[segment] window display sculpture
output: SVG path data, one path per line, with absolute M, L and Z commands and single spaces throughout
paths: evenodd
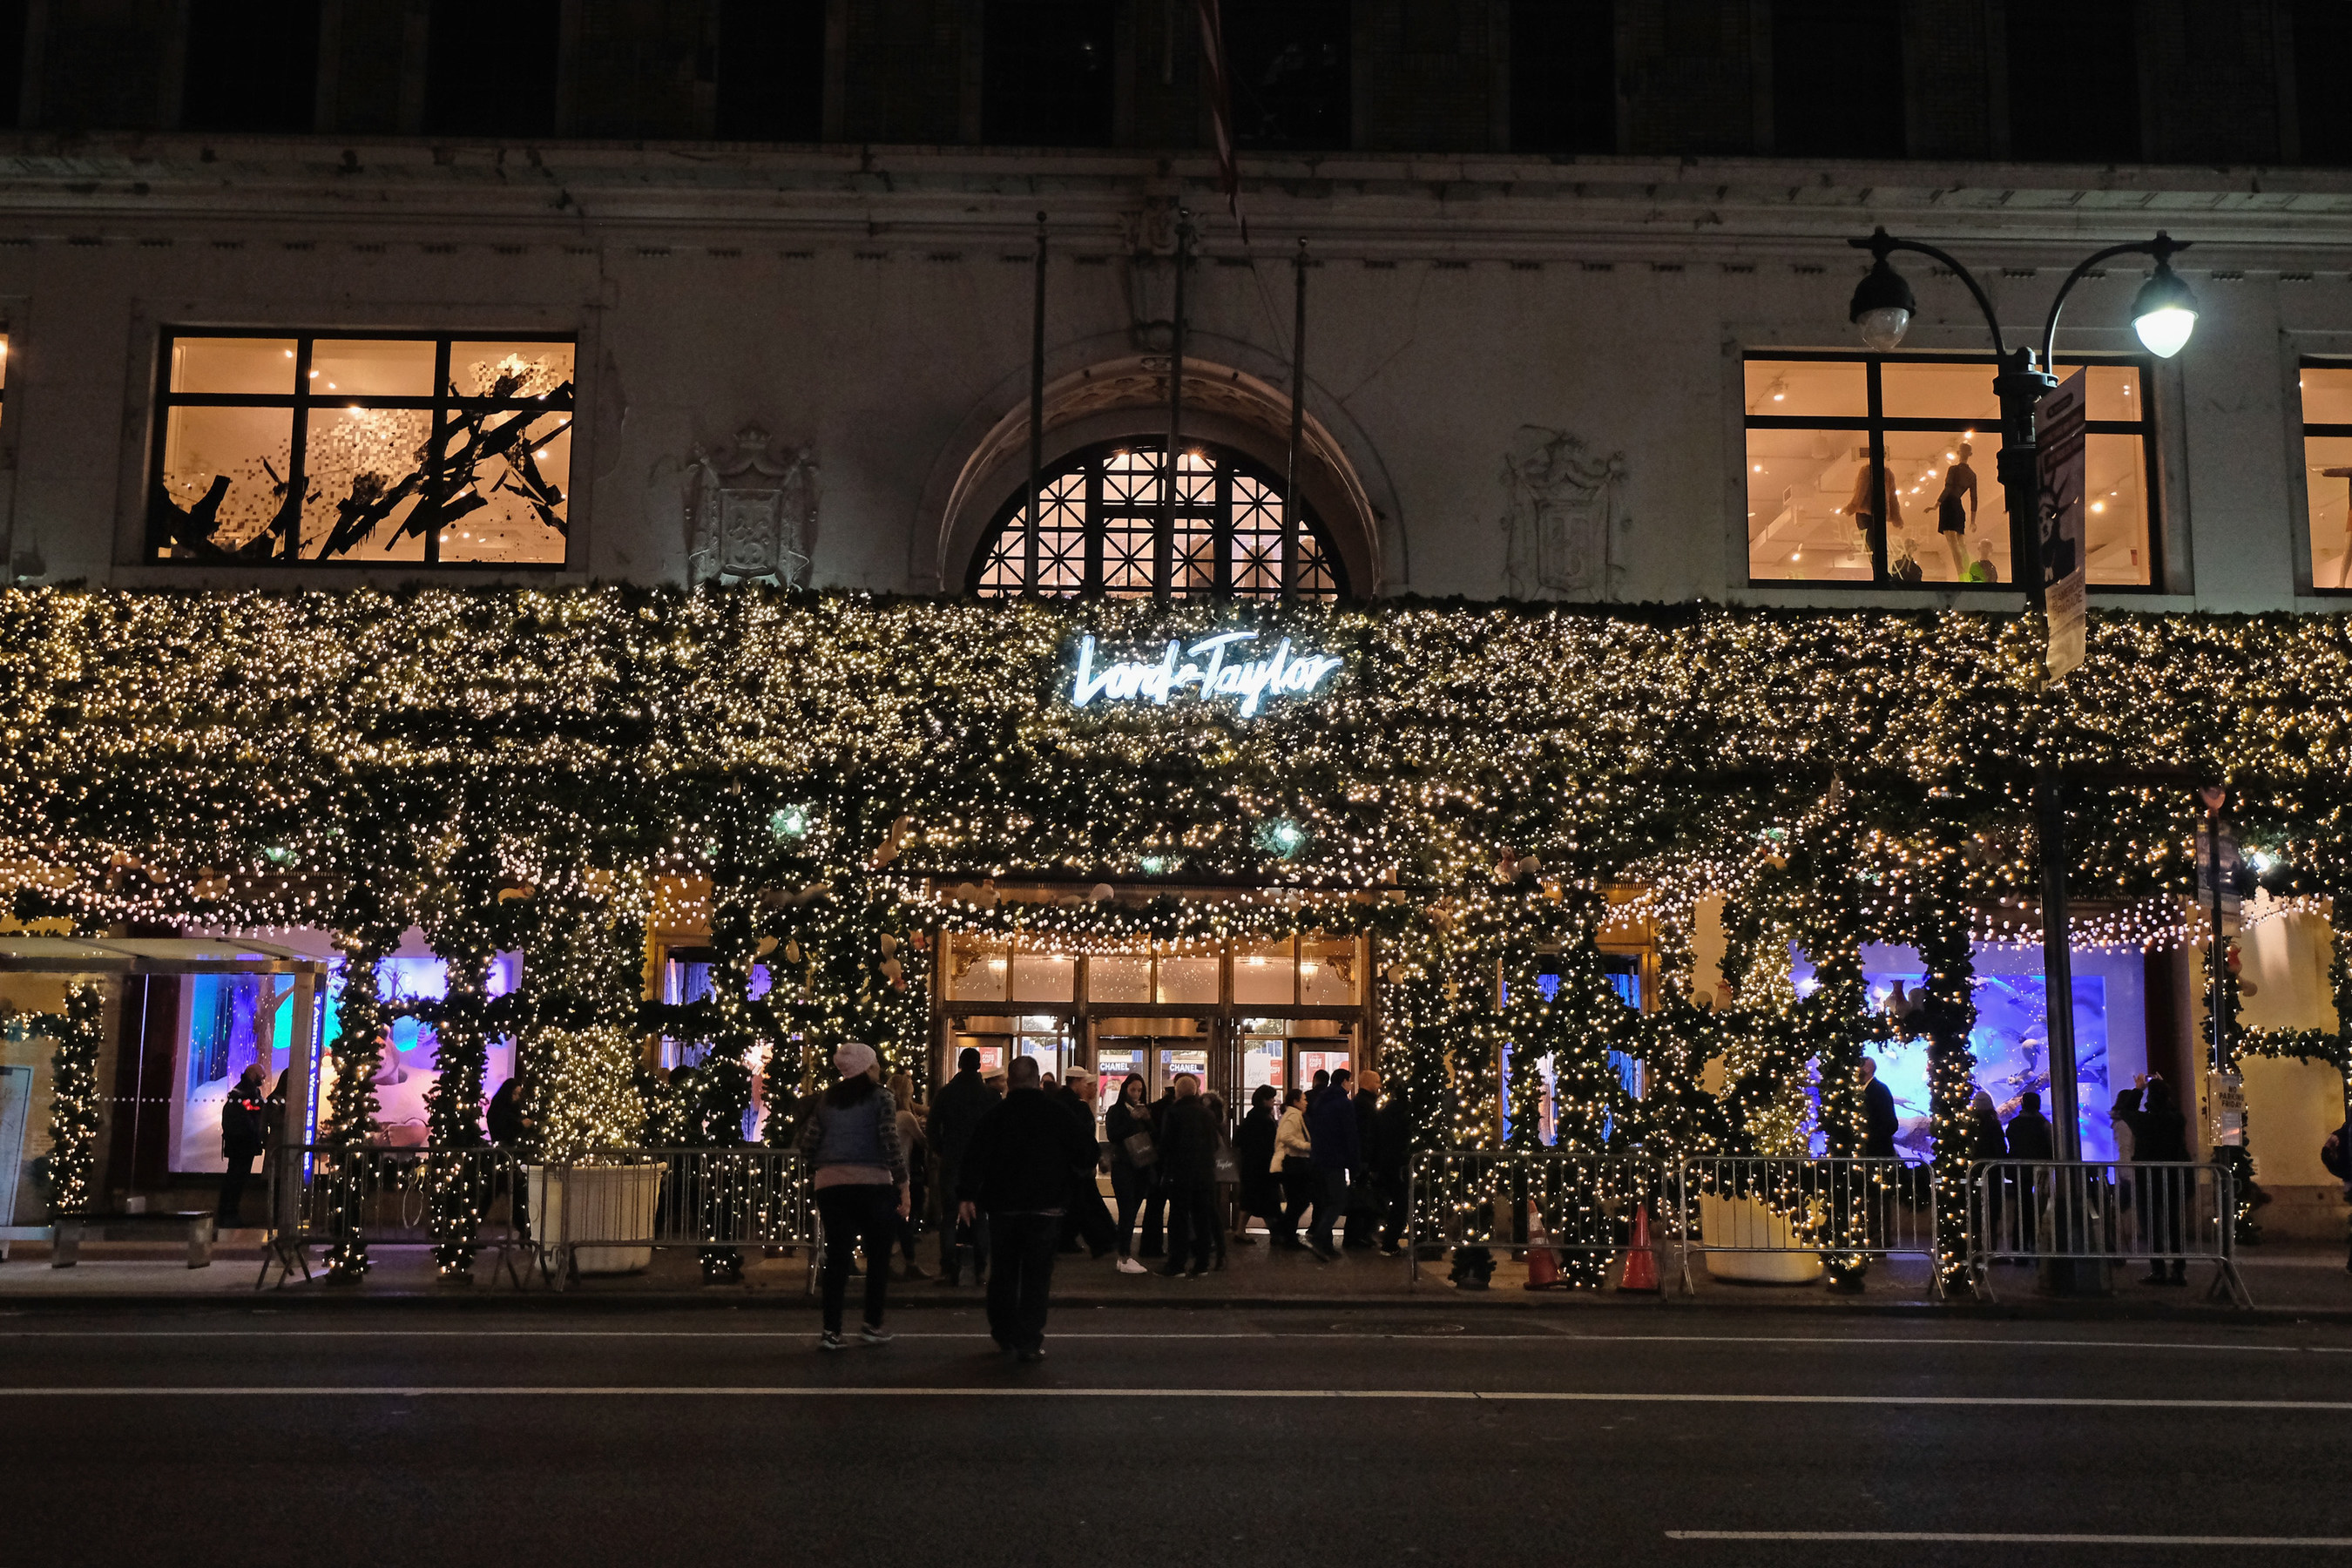
M 795 588 L 806 586 L 816 521 L 818 466 L 806 448 L 785 448 L 772 454 L 766 431 L 748 426 L 737 434 L 733 452 L 719 457 L 697 446 L 686 482 L 685 511 L 690 582 L 759 583 Z

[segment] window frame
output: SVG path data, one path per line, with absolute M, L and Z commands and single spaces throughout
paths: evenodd
M 1874 474 L 1885 473 L 1887 433 L 1948 434 L 1956 422 L 1950 417 L 1888 416 L 1884 412 L 1882 369 L 1888 364 L 1979 364 L 1991 375 L 2000 364 L 1990 353 L 1932 352 L 1879 353 L 1859 351 L 1756 348 L 1741 352 L 1741 481 L 1734 510 L 1738 518 L 1743 583 L 1749 588 L 1990 595 L 2024 592 L 2020 583 L 1903 582 L 1890 576 L 1884 503 L 1870 530 L 1872 573 L 1870 580 L 1757 578 L 1753 574 L 1752 537 L 1747 526 L 1748 433 L 1761 429 L 1856 432 L 1867 435 Z M 2156 360 L 2143 354 L 2092 353 L 2063 355 L 2060 363 L 2069 366 L 2127 367 L 2138 373 L 2143 415 L 2137 421 L 2087 420 L 2085 435 L 2137 435 L 2140 441 L 2147 504 L 2147 584 L 2096 584 L 2088 591 L 2103 595 L 2161 595 L 2167 593 L 2158 420 L 2153 409 Z M 1761 363 L 1857 363 L 1864 367 L 1867 413 L 1860 416 L 1756 415 L 1748 412 L 1745 402 L 1748 366 Z M 2005 528 L 2008 500 L 1996 474 L 1991 489 Z
M 2312 437 L 2352 438 L 2352 422 L 2311 421 L 2305 411 L 2306 405 L 2299 384 L 2300 374 L 2312 368 L 2352 373 L 2352 355 L 2305 354 L 2297 355 L 2296 437 L 2294 447 L 2294 471 L 2302 483 L 2303 498 L 2297 520 L 2303 541 L 2297 569 L 2299 592 L 2319 598 L 2352 598 L 2352 584 L 2324 588 L 2317 582 L 2316 541 L 2311 531 L 2314 509 L 2307 443 Z
M 563 493 L 566 514 L 562 559 L 549 562 L 441 561 L 440 529 L 424 535 L 425 558 L 413 561 L 315 559 L 300 555 L 300 507 L 292 510 L 290 532 L 280 531 L 283 547 L 264 557 L 235 560 L 165 555 L 155 506 L 168 449 L 171 412 L 176 408 L 284 409 L 291 416 L 288 487 L 306 484 L 310 411 L 362 403 L 371 408 L 426 412 L 434 451 L 439 452 L 454 409 L 488 413 L 536 409 L 571 416 L 562 431 L 572 435 L 576 469 L 579 442 L 580 332 L 488 328 L 437 331 L 255 325 L 164 326 L 157 330 L 147 462 L 140 505 L 141 565 L 167 569 L 205 568 L 235 563 L 254 567 L 411 572 L 419 570 L 560 573 L 572 567 L 578 519 L 571 510 L 580 487 L 568 468 Z M 174 393 L 171 386 L 173 346 L 179 342 L 207 339 L 276 339 L 295 342 L 294 393 Z M 451 391 L 451 351 L 460 342 L 562 344 L 572 350 L 572 391 L 562 399 L 465 396 Z M 435 344 L 433 395 L 316 394 L 310 387 L 314 344 L 322 342 L 429 342 Z M 436 502 L 445 499 L 444 479 L 437 466 L 427 480 L 427 498 Z
M 1049 464 L 1042 477 L 1048 489 L 1057 479 L 1082 471 L 1085 479 L 1081 521 L 1085 557 L 1080 584 L 1075 592 L 1041 592 L 1034 584 L 1046 567 L 1042 549 L 1025 549 L 1024 586 L 1015 591 L 989 588 L 982 580 L 999 540 L 1011 531 L 1026 530 L 1027 478 L 995 511 L 974 544 L 963 581 L 966 595 L 994 601 L 1036 598 L 1097 600 L 1115 596 L 1106 585 L 1108 516 L 1110 504 L 1104 500 L 1103 464 L 1116 453 L 1164 450 L 1166 439 L 1162 434 L 1096 441 L 1073 449 Z M 1276 602 L 1281 593 L 1236 592 L 1233 586 L 1235 503 L 1231 480 L 1238 473 L 1282 499 L 1281 478 L 1240 448 L 1210 440 L 1184 440 L 1182 447 L 1212 458 L 1213 499 L 1208 507 L 1178 505 L 1177 522 L 1208 510 L 1213 585 L 1204 594 L 1177 591 L 1173 583 L 1183 563 L 1181 550 L 1160 529 L 1163 506 L 1153 506 L 1153 587 L 1140 594 L 1120 589 L 1116 596 Z M 1350 594 L 1346 566 L 1335 542 L 1312 506 L 1301 496 L 1296 502 L 1299 535 L 1311 541 L 1331 582 L 1328 602 L 1345 603 Z M 1323 600 L 1325 593 L 1300 585 L 1294 591 L 1297 598 Z

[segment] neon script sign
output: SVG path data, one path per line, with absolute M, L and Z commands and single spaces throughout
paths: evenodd
M 1339 655 L 1294 654 L 1289 637 L 1283 637 L 1267 657 L 1253 660 L 1233 657 L 1254 650 L 1235 647 L 1256 639 L 1255 631 L 1234 631 L 1210 637 L 1187 647 L 1171 638 L 1157 663 L 1113 662 L 1096 668 L 1097 644 L 1091 634 L 1082 637 L 1070 698 L 1072 707 L 1083 709 L 1095 702 L 1148 701 L 1162 707 L 1189 689 L 1194 700 L 1236 699 L 1242 717 L 1255 716 L 1264 700 L 1275 697 L 1307 698 L 1345 665 Z

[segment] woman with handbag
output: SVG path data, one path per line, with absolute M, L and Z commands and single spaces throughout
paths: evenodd
M 1149 1110 L 1146 1082 L 1140 1074 L 1129 1073 L 1122 1082 L 1118 1100 L 1105 1115 L 1105 1134 L 1111 1152 L 1111 1173 L 1118 1207 L 1118 1271 L 1139 1275 L 1147 1270 L 1133 1256 L 1132 1242 L 1137 1217 L 1153 1189 L 1158 1151 Z

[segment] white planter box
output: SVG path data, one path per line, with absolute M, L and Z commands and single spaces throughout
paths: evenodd
M 1749 1198 L 1728 1198 L 1701 1194 L 1701 1237 L 1705 1242 L 1718 1246 L 1794 1247 L 1798 1238 L 1789 1218 Z M 1776 1252 L 1709 1252 L 1705 1255 L 1706 1268 L 1711 1278 L 1751 1283 L 1807 1284 L 1822 1278 L 1824 1266 L 1817 1252 L 1780 1251 Z
M 648 1246 L 594 1245 L 652 1238 L 666 1163 L 638 1165 L 551 1168 L 536 1164 L 526 1168 L 533 1233 L 542 1249 L 570 1247 L 573 1269 L 581 1275 L 635 1273 L 650 1267 L 653 1249 Z

